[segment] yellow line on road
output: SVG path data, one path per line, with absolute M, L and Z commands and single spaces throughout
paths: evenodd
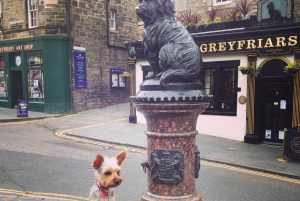
M 274 174 L 268 173 L 252 170 L 251 170 L 244 168 L 237 167 L 225 164 L 215 163 L 216 162 L 203 161 L 202 159 L 201 164 L 216 167 L 226 169 L 239 172 L 255 175 L 265 177 L 270 178 L 287 182 L 298 184 L 300 184 L 300 180 L 278 175 Z
M 63 194 L 49 193 L 39 192 L 25 191 L 21 191 L 9 189 L 4 189 L 0 188 L 0 193 L 4 194 L 17 195 L 26 197 L 39 198 L 45 198 L 55 200 L 65 200 L 67 201 L 74 200 L 72 201 L 88 200 L 88 198 L 84 197 L 75 196 Z
M 135 148 L 121 145 L 117 145 L 112 143 L 102 142 L 99 140 L 90 139 L 81 137 L 79 137 L 67 134 L 68 133 L 69 133 L 72 131 L 89 128 L 115 123 L 127 120 L 127 118 L 120 118 L 122 119 L 112 120 L 114 121 L 104 122 L 100 123 L 86 126 L 68 129 L 60 131 L 55 132 L 55 136 L 56 135 L 63 138 L 79 142 L 101 146 L 112 147 L 118 149 L 125 149 L 128 151 L 140 153 L 146 153 L 147 151 L 143 149 Z

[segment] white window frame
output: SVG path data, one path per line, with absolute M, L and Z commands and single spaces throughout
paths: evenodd
M 38 15 L 37 4 L 37 0 L 29 0 L 27 1 L 28 5 L 27 3 L 28 11 L 28 26 L 29 28 L 33 28 L 38 26 Z
M 109 17 L 110 21 L 110 30 L 116 30 L 116 10 L 111 9 L 110 12 L 110 19 Z
M 232 0 L 221 0 L 221 2 L 217 2 L 217 0 L 213 0 L 213 5 L 216 6 L 221 5 L 228 4 L 232 3 Z

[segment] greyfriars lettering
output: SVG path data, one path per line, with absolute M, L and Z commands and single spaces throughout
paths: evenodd
M 153 73 L 147 76 L 146 79 L 160 79 L 160 85 L 167 88 L 169 83 L 198 83 L 201 62 L 201 58 L 199 49 L 185 28 L 176 18 L 174 14 L 175 12 L 172 0 L 140 0 L 140 2 L 136 8 L 136 13 L 144 22 L 144 30 L 142 43 L 144 47 L 144 52 L 149 63 L 153 71 Z

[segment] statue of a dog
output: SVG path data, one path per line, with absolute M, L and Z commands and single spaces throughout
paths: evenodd
M 144 52 L 151 66 L 153 73 L 147 76 L 146 79 L 155 78 L 160 78 L 160 85 L 166 88 L 169 83 L 191 83 L 198 82 L 201 62 L 200 50 L 186 29 L 176 18 L 174 14 L 175 13 L 174 9 L 173 0 L 140 0 L 136 8 L 136 13 L 144 22 L 143 42 Z

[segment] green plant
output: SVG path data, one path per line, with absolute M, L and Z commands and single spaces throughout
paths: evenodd
M 241 14 L 242 13 L 237 13 L 236 18 L 238 20 L 242 20 L 243 18 Z
M 233 21 L 236 21 L 238 13 L 239 13 L 239 11 L 237 7 L 232 7 L 234 8 L 231 8 L 229 12 Z
M 283 70 L 285 71 L 283 72 L 295 74 L 296 73 L 300 70 L 300 67 L 298 63 L 292 63 L 288 64 L 287 66 L 285 66 Z
M 251 76 L 249 77 L 253 77 L 255 74 L 255 70 L 249 66 L 240 66 L 239 68 L 239 72 L 240 70 L 242 74 L 245 75 L 246 74 Z
M 131 76 L 129 72 L 125 71 L 121 74 L 119 74 L 123 77 L 130 77 Z
M 67 115 L 71 115 L 75 114 L 75 112 L 71 110 L 72 111 L 65 112 L 67 111 L 60 111 L 61 114 Z
M 219 17 L 217 16 L 214 21 L 215 22 L 221 22 L 222 21 L 221 17 Z
M 229 9 L 224 8 L 224 9 L 219 10 L 218 15 L 220 17 L 221 21 L 229 21 L 227 20 L 227 16 L 229 13 Z

